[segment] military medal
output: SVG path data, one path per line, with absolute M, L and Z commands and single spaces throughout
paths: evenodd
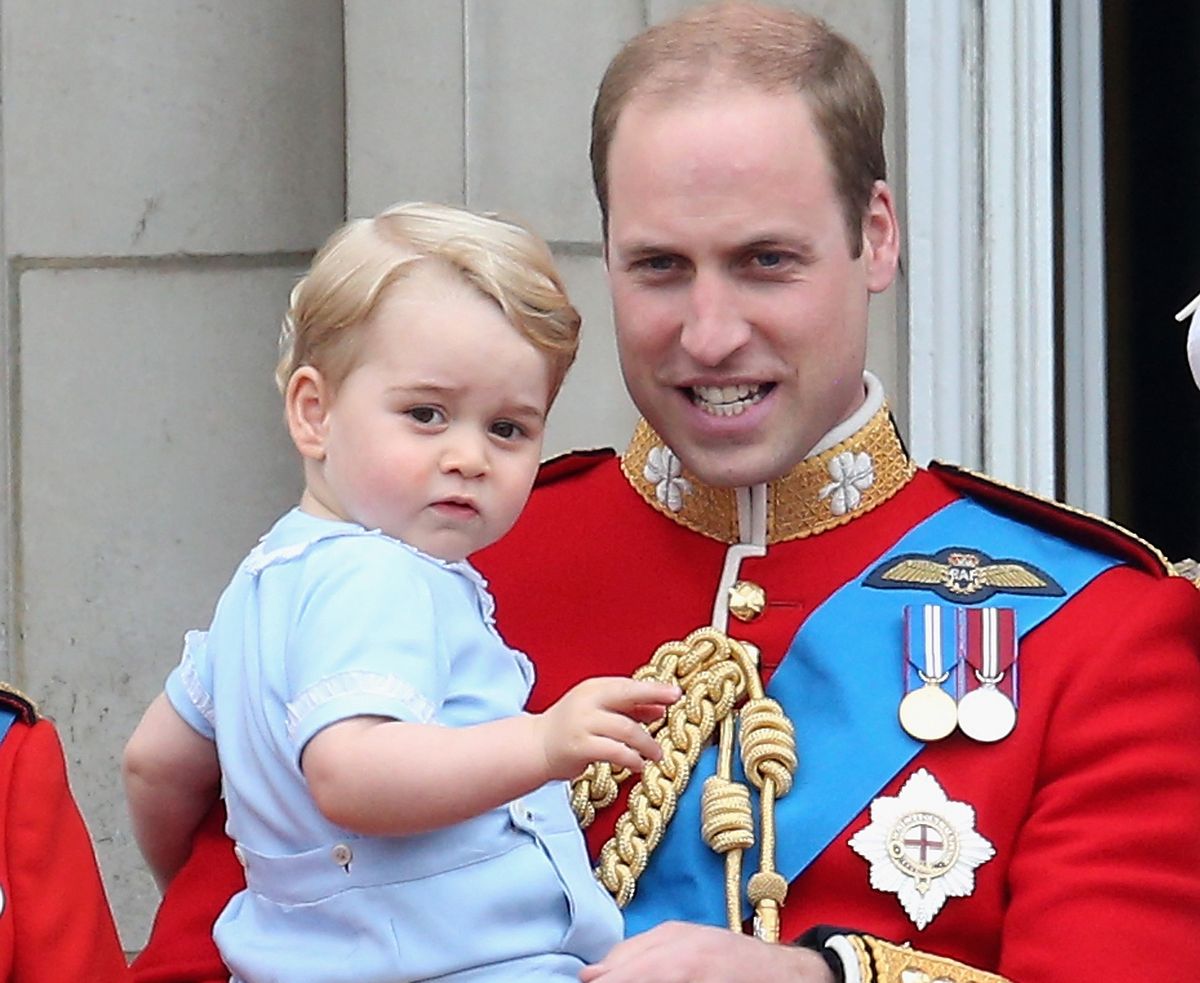
M 870 883 L 874 889 L 895 894 L 917 929 L 925 929 L 950 897 L 967 897 L 975 891 L 974 870 L 994 856 L 994 846 L 975 830 L 975 811 L 969 804 L 950 800 L 934 777 L 922 768 L 907 780 L 897 796 L 875 798 L 870 807 L 871 822 L 848 841 L 851 848 L 870 863 Z
M 965 632 L 962 663 L 960 667 L 962 695 L 958 704 L 958 724 L 963 733 L 977 741 L 990 743 L 1003 739 L 1014 729 L 1016 721 L 1016 646 L 1015 611 L 1007 608 L 982 608 L 963 611 Z
M 954 697 L 942 687 L 951 678 L 957 662 L 954 612 L 933 604 L 904 607 L 906 694 L 899 705 L 899 717 L 902 728 L 914 739 L 927 742 L 943 739 L 954 731 L 957 721 L 957 709 Z

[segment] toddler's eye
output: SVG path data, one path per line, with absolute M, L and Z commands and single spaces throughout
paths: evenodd
M 513 439 L 524 434 L 524 430 L 519 425 L 511 421 L 503 420 L 495 422 L 492 426 L 492 432 L 497 436 L 506 440 Z
M 418 423 L 425 425 L 435 424 L 442 421 L 444 417 L 440 410 L 431 406 L 416 406 L 407 410 L 407 414 Z

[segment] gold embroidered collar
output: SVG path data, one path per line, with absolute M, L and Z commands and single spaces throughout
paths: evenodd
M 858 431 L 827 449 L 800 462 L 791 472 L 767 485 L 767 545 L 818 534 L 850 522 L 891 498 L 912 479 L 917 469 L 905 451 L 886 405 L 882 405 Z M 639 420 L 631 441 L 621 460 L 622 470 L 633 487 L 651 506 L 682 526 L 724 543 L 739 542 L 738 509 L 735 489 L 707 486 L 691 475 L 645 420 Z

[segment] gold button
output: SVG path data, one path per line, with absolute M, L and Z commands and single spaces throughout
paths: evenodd
M 353 855 L 351 848 L 343 842 L 333 847 L 331 851 L 331 858 L 337 865 L 344 868 L 348 868 L 351 862 Z
M 742 580 L 734 584 L 729 591 L 729 609 L 731 614 L 740 621 L 749 622 L 760 616 L 766 607 L 766 595 L 764 589 L 753 582 Z

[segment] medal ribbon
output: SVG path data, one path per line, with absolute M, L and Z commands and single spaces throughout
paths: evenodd
M 954 697 L 953 673 L 959 661 L 959 648 L 954 610 L 945 605 L 925 604 L 903 608 L 906 677 L 905 692 L 912 692 L 927 684 L 936 684 Z M 944 674 L 949 674 L 948 680 L 937 682 Z
M 965 498 L 946 506 L 913 528 L 811 614 L 796 634 L 765 692 L 779 702 L 795 725 L 799 763 L 792 791 L 776 802 L 777 868 L 790 881 L 796 878 L 925 746 L 902 731 L 896 714 L 905 686 L 895 669 L 896 651 L 903 638 L 903 606 L 924 606 L 930 594 L 920 589 L 878 590 L 863 585 L 867 572 L 890 557 L 914 553 L 931 556 L 944 548 L 967 545 L 995 557 L 1018 557 L 1050 573 L 1066 592 L 1064 596 L 1006 595 L 1003 602 L 1018 613 L 1016 621 L 1023 635 L 1057 612 L 1073 595 L 1118 561 L 1008 518 Z M 636 895 L 625 909 L 626 935 L 633 935 L 671 918 L 724 927 L 723 860 L 700 839 L 700 802 L 702 782 L 715 772 L 717 748 L 704 750 L 672 820 L 639 880 Z M 758 868 L 758 845 L 747 850 L 743 862 L 744 878 Z
M 988 681 L 1017 705 L 1016 677 L 1017 673 L 1017 638 L 1014 609 L 986 607 L 974 609 L 960 609 L 957 613 L 960 624 L 959 635 L 962 652 L 962 685 L 959 692 L 966 693 L 978 688 Z

